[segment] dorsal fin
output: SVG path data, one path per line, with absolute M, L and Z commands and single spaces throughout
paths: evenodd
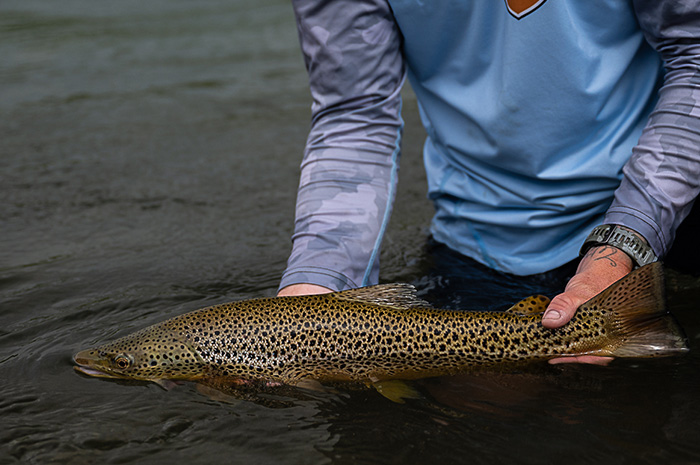
M 416 296 L 416 290 L 413 285 L 402 283 L 394 283 L 390 284 L 383 284 L 342 291 L 332 294 L 335 298 L 339 299 L 394 307 L 399 308 L 431 308 L 430 304 Z
M 541 295 L 536 295 L 525 298 L 504 312 L 522 315 L 540 314 L 544 312 L 549 304 L 550 300 L 548 297 Z

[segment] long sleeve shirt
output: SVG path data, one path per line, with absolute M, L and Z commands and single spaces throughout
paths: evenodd
M 301 169 L 292 252 L 280 286 L 306 282 L 340 290 L 378 282 L 378 255 L 396 189 L 402 127 L 400 90 L 407 76 L 415 92 L 427 137 L 424 148 L 429 197 L 437 208 L 430 229 L 436 240 L 497 270 L 524 275 L 547 271 L 574 259 L 587 233 L 602 221 L 626 225 L 643 235 L 660 257 L 668 251 L 676 230 L 700 190 L 700 34 L 700 5 L 691 0 L 604 0 L 593 2 L 574 0 L 440 1 L 404 0 L 296 0 L 294 7 L 313 100 L 311 128 Z

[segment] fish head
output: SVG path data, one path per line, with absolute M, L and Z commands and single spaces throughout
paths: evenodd
M 76 371 L 93 377 L 127 379 L 159 382 L 163 380 L 193 380 L 204 376 L 204 363 L 185 337 L 163 328 L 150 327 L 107 344 L 78 352 L 74 357 Z

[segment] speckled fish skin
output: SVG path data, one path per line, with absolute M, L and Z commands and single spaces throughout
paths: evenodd
M 621 357 L 641 357 L 675 355 L 687 350 L 682 332 L 663 308 L 663 285 L 661 264 L 652 264 L 637 270 L 580 307 L 571 322 L 562 328 L 551 330 L 541 326 L 541 315 L 549 299 L 539 296 L 526 299 L 504 312 L 450 311 L 430 308 L 418 298 L 410 285 L 383 285 L 323 295 L 254 299 L 209 307 L 173 318 L 99 347 L 82 351 L 75 356 L 77 370 L 90 375 L 155 381 L 224 378 L 273 381 L 294 384 L 301 380 L 373 382 L 392 379 L 410 379 L 456 373 L 477 367 L 585 354 Z

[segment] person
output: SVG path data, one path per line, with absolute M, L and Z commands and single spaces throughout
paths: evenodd
M 407 75 L 416 95 L 427 136 L 423 151 L 429 194 L 436 210 L 430 229 L 434 240 L 493 269 L 520 276 L 542 273 L 573 261 L 582 251 L 582 260 L 564 292 L 554 297 L 541 321 L 548 329 L 563 326 L 571 319 L 578 306 L 638 266 L 665 256 L 672 244 L 676 230 L 691 209 L 700 189 L 700 4 L 690 0 L 608 0 L 590 3 L 577 0 L 526 0 L 438 2 L 415 0 L 294 0 L 293 6 L 313 100 L 312 121 L 301 168 L 292 251 L 277 295 L 293 295 L 340 290 L 377 283 L 379 273 L 378 252 L 396 190 L 402 128 L 400 91 Z M 599 362 L 597 358 L 583 357 L 572 361 Z

